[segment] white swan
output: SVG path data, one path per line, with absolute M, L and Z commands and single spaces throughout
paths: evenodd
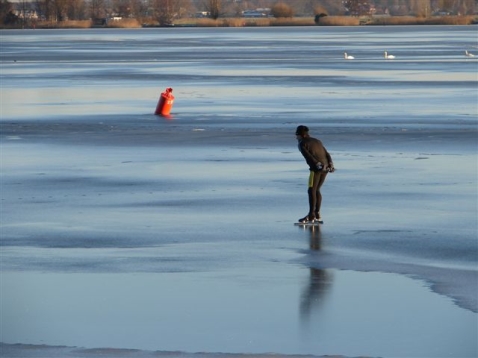
M 385 59 L 394 59 L 397 58 L 393 55 L 389 55 L 387 52 L 388 51 L 385 51 L 384 54 Z
M 344 58 L 347 60 L 353 60 L 354 58 L 353 56 L 349 55 L 345 52 L 344 54 Z
M 466 50 L 465 52 L 465 56 L 470 57 L 475 57 L 475 55 L 471 53 Z

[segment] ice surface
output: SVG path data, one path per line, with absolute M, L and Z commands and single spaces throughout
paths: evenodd
M 2 342 L 47 345 L 43 347 L 1 346 L 13 354 L 77 354 L 72 347 L 119 349 L 139 349 L 144 356 L 167 351 L 220 353 L 340 354 L 349 356 L 472 357 L 477 355 L 477 108 L 477 61 L 465 58 L 462 49 L 478 46 L 472 27 L 420 27 L 381 28 L 195 29 L 8 31 L 2 32 L 1 188 Z M 307 124 L 332 153 L 337 170 L 324 185 L 323 226 L 317 231 L 291 225 L 306 212 L 307 167 L 296 147 L 294 132 L 297 124 Z M 176 99 L 170 119 L 152 115 L 159 96 L 165 87 L 173 87 Z M 397 61 L 383 61 L 380 57 L 385 49 L 397 55 Z M 356 55 L 356 62 L 341 61 L 344 49 Z M 90 357 L 100 351 L 80 351 Z

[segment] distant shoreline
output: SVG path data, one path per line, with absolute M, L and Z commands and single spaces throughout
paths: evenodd
M 19 24 L 15 26 L 3 26 L 2 29 L 70 29 L 93 28 L 139 28 L 174 27 L 273 27 L 300 26 L 380 26 L 413 25 L 474 25 L 478 24 L 478 16 L 474 15 L 469 15 L 465 16 L 440 16 L 426 17 L 404 16 L 372 16 L 361 17 L 341 16 L 305 17 L 283 18 L 220 18 L 216 20 L 205 18 L 192 18 L 178 19 L 171 24 L 162 26 L 154 19 L 121 19 L 111 20 L 107 19 L 87 20 L 72 20 L 58 22 L 42 21 L 37 21 L 24 24 Z

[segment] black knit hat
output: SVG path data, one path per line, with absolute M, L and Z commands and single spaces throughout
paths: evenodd
M 309 128 L 308 127 L 303 125 L 299 125 L 296 130 L 296 135 L 301 135 L 301 136 L 308 133 L 309 132 Z

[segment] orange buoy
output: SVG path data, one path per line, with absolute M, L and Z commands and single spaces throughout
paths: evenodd
M 174 100 L 174 96 L 172 94 L 173 89 L 171 88 L 166 88 L 166 89 L 161 95 L 158 101 L 158 103 L 155 111 L 155 115 L 169 116 L 167 115 L 169 115 L 173 105 Z

